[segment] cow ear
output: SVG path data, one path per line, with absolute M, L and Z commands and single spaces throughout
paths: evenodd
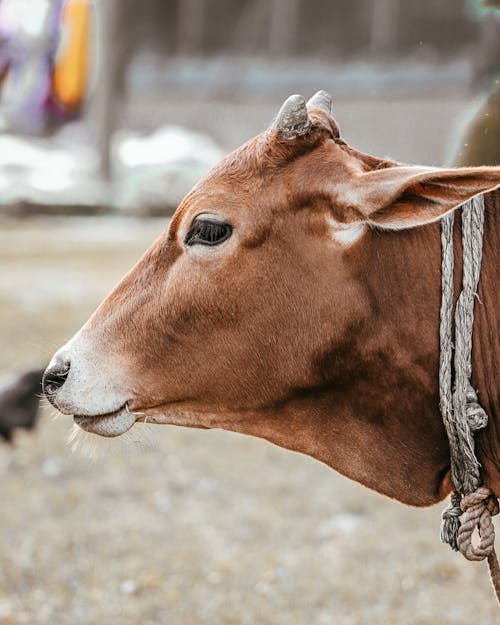
M 438 220 L 444 215 L 480 193 L 492 190 L 500 185 L 500 167 L 477 167 L 454 169 L 433 169 L 417 167 L 396 166 L 362 174 L 356 178 L 353 185 L 343 191 L 347 194 L 343 199 L 345 203 L 360 212 L 369 224 L 388 229 L 403 229 L 421 225 Z

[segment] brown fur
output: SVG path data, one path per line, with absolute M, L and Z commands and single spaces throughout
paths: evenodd
M 442 499 L 450 490 L 448 445 L 438 408 L 438 368 L 440 281 L 440 230 L 437 222 L 395 232 L 379 229 L 424 224 L 439 217 L 473 195 L 500 184 L 500 169 L 489 168 L 449 171 L 414 170 L 358 152 L 341 141 L 336 123 L 322 111 L 312 110 L 313 130 L 303 138 L 287 141 L 270 129 L 227 157 L 186 197 L 166 230 L 99 308 L 84 331 L 100 338 L 102 350 L 120 354 L 129 373 L 132 410 L 143 412 L 154 420 L 198 427 L 217 427 L 251 434 L 319 459 L 355 481 L 408 504 L 427 505 Z M 478 435 L 478 452 L 487 485 L 500 493 L 499 400 L 496 378 L 500 365 L 498 337 L 498 263 L 499 191 L 488 195 L 484 260 L 474 334 L 474 382 L 490 418 L 489 428 Z M 195 215 L 207 212 L 223 215 L 233 226 L 233 236 L 221 246 L 200 255 L 184 248 L 183 239 Z M 359 241 L 345 246 L 333 240 L 326 216 L 345 224 L 361 221 L 370 226 Z

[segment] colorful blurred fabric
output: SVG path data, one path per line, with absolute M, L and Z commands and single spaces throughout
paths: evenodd
M 1 101 L 5 124 L 9 130 L 37 135 L 46 133 L 78 115 L 84 103 L 88 88 L 91 33 L 91 0 L 0 0 L 0 57 Z
M 56 102 L 69 114 L 78 114 L 84 102 L 89 78 L 90 50 L 91 7 L 88 0 L 68 0 L 64 5 L 61 17 L 61 32 L 60 43 L 55 60 L 52 78 L 52 94 Z

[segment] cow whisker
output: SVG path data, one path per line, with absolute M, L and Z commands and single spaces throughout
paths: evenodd
M 112 439 L 106 438 L 105 439 L 83 430 L 78 425 L 74 424 L 68 436 L 68 444 L 70 445 L 71 451 L 80 453 L 93 462 L 103 459 L 110 454 L 119 454 L 125 450 L 129 452 L 132 446 L 136 452 L 137 450 L 146 451 L 155 448 L 157 439 L 151 433 L 151 427 L 132 428 L 120 436 Z M 147 419 L 146 414 L 138 411 L 131 411 L 127 403 L 124 408 L 127 413 L 137 417 L 142 416 Z

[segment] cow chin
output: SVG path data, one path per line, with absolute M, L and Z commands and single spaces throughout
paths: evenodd
M 137 416 L 129 410 L 126 403 L 122 408 L 114 412 L 103 415 L 95 416 L 74 415 L 74 421 L 80 428 L 88 432 L 105 437 L 115 437 L 125 433 L 136 423 Z

